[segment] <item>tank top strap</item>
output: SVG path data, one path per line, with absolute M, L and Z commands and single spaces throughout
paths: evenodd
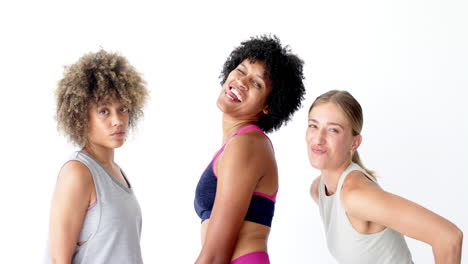
M 342 188 L 342 186 L 347 176 L 353 171 L 357 170 L 362 172 L 363 171 L 356 163 L 352 162 L 348 165 L 348 166 L 343 172 L 340 177 L 338 183 L 336 193 L 340 193 Z
M 98 175 L 102 174 L 102 172 L 101 168 L 97 165 L 95 160 L 82 150 L 78 150 L 80 151 L 75 151 L 68 159 L 68 161 L 78 161 L 87 167 L 93 179 L 93 182 L 96 190 L 96 194 L 99 199 L 100 199 L 101 194 L 103 191 L 104 186 L 103 179 Z

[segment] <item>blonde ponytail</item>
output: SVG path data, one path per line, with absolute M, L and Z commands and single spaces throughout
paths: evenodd
M 365 170 L 367 174 L 368 174 L 375 180 L 376 180 L 376 176 L 374 175 L 374 171 L 370 170 L 365 167 L 360 159 L 360 157 L 357 150 L 353 153 L 352 160 L 353 162 L 357 164 L 363 169 Z

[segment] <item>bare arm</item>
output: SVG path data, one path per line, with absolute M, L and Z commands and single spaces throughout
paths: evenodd
M 460 229 L 448 220 L 421 206 L 415 203 L 393 194 L 386 192 L 370 181 L 360 172 L 354 171 L 349 175 L 342 189 L 341 198 L 346 211 L 349 215 L 363 220 L 377 223 L 395 230 L 403 234 L 431 245 L 436 263 L 453 264 L 461 262 L 461 252 L 463 235 Z
M 92 177 L 87 167 L 78 161 L 69 161 L 62 169 L 59 175 L 52 201 L 50 220 L 49 235 L 50 255 L 53 264 L 70 264 L 72 256 L 77 245 L 79 235 L 87 208 L 89 206 L 91 194 L 94 187 Z
M 232 139 L 226 148 L 221 158 L 218 162 L 217 173 L 218 179 L 215 202 L 211 215 L 209 224 L 202 250 L 196 262 L 198 264 L 221 264 L 230 263 L 237 239 L 251 200 L 252 195 L 259 180 L 265 172 L 264 166 L 268 166 L 268 148 L 271 148 L 270 144 L 262 135 L 262 138 L 245 134 L 241 134 Z
M 311 185 L 310 190 L 310 194 L 313 200 L 318 204 L 319 204 L 319 199 L 318 188 L 320 181 L 320 176 L 316 177 Z

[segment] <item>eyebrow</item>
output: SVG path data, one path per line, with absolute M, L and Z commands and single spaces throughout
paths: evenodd
M 328 122 L 325 124 L 329 125 L 333 125 L 341 127 L 343 130 L 344 128 L 341 124 L 334 122 Z M 308 120 L 316 123 L 319 123 L 317 120 L 313 119 L 310 119 Z
M 256 76 L 260 78 L 265 82 L 266 82 L 264 75 L 256 74 Z M 240 66 L 244 67 L 247 71 L 248 68 L 242 63 L 240 63 Z
M 100 102 L 96 104 L 98 107 L 108 106 L 110 103 L 111 102 L 105 101 L 101 102 Z

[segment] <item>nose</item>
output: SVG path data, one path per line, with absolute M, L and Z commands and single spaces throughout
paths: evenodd
M 326 134 L 325 136 L 326 131 L 322 129 L 317 129 L 313 130 L 309 128 L 307 131 L 306 138 L 308 144 L 315 145 L 322 145 L 325 143 L 326 139 Z
M 239 88 L 244 89 L 244 90 L 248 89 L 248 85 L 246 84 L 247 82 L 248 81 L 246 76 L 241 76 L 237 78 L 236 81 L 239 86 Z
M 112 126 L 120 126 L 124 123 L 123 116 L 117 111 L 112 114 L 111 123 L 112 121 Z
M 325 137 L 326 131 L 324 129 L 320 129 L 317 134 L 315 138 L 315 144 L 320 145 L 324 144 L 325 142 Z

